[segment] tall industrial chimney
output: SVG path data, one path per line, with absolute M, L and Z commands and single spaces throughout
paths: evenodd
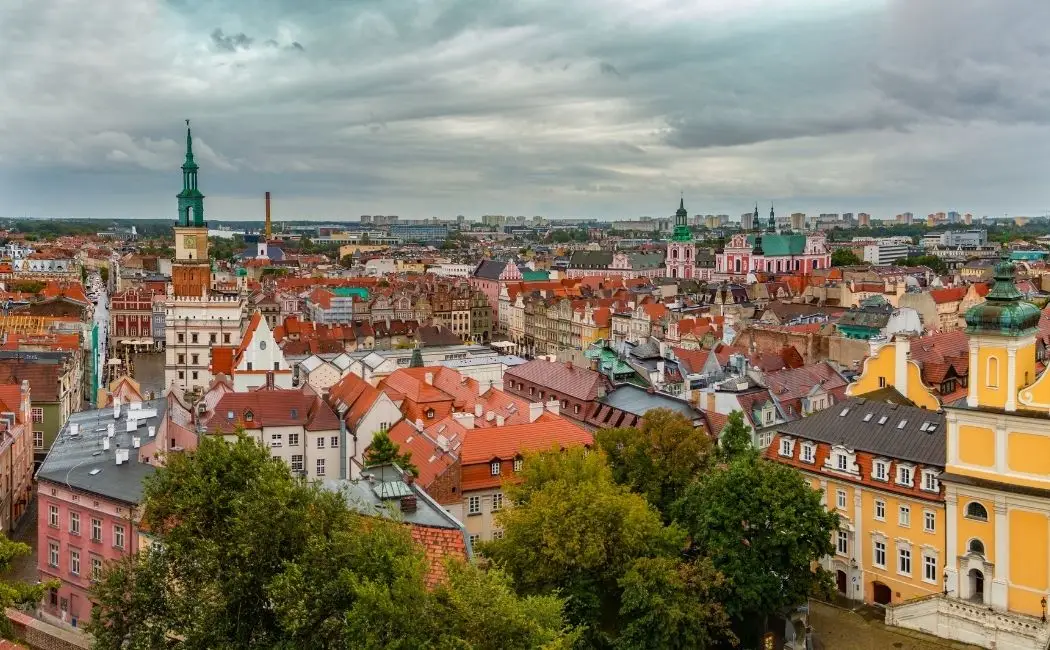
M 270 193 L 268 190 L 265 194 L 265 238 L 267 242 L 271 239 L 271 221 L 270 198 Z

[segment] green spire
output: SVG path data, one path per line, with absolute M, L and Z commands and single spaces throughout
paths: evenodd
M 680 206 L 675 215 L 675 227 L 672 237 L 673 241 L 680 242 L 689 242 L 694 239 L 688 225 L 688 214 L 684 206 L 684 195 L 680 200 Z
M 767 230 L 770 232 L 775 232 L 776 230 L 775 216 L 774 211 L 773 204 L 771 201 L 771 206 L 770 210 Z
M 1014 283 L 1014 265 L 1004 257 L 996 266 L 994 276 L 995 282 L 984 303 L 972 307 L 965 313 L 968 334 L 996 334 L 1004 336 L 1023 336 L 1037 330 L 1041 314 L 1036 306 L 1023 300 L 1023 296 Z
M 204 195 L 199 191 L 197 175 L 199 167 L 195 162 L 192 150 L 192 133 L 187 118 L 186 145 L 186 152 L 184 164 L 182 165 L 183 185 L 182 191 L 177 195 L 178 203 L 178 216 L 177 223 L 181 226 L 205 227 L 203 204 Z

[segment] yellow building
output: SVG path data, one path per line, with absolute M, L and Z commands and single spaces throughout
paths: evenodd
M 944 475 L 946 511 L 946 560 L 942 596 L 903 604 L 887 610 L 887 622 L 990 648 L 1045 649 L 1050 641 L 1050 631 L 1045 620 L 1050 580 L 1050 379 L 1046 373 L 1036 378 L 1036 339 L 1040 310 L 1024 301 L 1013 283 L 1013 266 L 1005 260 L 995 267 L 995 283 L 985 302 L 968 310 L 965 317 L 969 339 L 969 377 L 967 397 L 945 405 L 947 427 L 947 455 Z
M 884 401 L 870 397 L 853 397 L 805 418 L 777 426 L 777 435 L 765 453 L 767 458 L 800 469 L 813 488 L 823 491 L 827 508 L 840 514 L 840 527 L 833 536 L 834 553 L 821 563 L 833 575 L 839 594 L 852 600 L 883 605 L 903 602 L 940 593 L 945 554 L 945 512 L 943 494 L 939 481 L 945 455 L 944 414 L 904 403 L 900 396 L 883 390 Z

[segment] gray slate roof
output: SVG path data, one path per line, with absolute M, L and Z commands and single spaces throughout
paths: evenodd
M 833 445 L 839 445 L 880 456 L 934 466 L 943 467 L 946 462 L 946 430 L 944 414 L 916 407 L 881 402 L 861 397 L 846 400 L 808 417 L 775 426 L 779 433 Z M 882 425 L 878 424 L 882 417 L 887 418 Z M 928 430 L 920 430 L 925 422 Z M 931 433 L 929 425 L 934 427 Z
M 138 454 L 140 450 L 133 447 L 132 437 L 139 436 L 143 445 L 148 441 L 148 426 L 154 426 L 159 432 L 161 422 L 166 415 L 167 399 L 161 398 L 142 403 L 141 415 L 156 413 L 150 417 L 142 419 L 134 418 L 138 425 L 134 432 L 127 432 L 128 414 L 132 412 L 127 404 L 121 407 L 119 420 L 113 418 L 113 407 L 74 413 L 62 428 L 37 474 L 37 480 L 67 485 L 72 488 L 130 504 L 142 502 L 143 480 L 156 471 L 154 466 L 139 461 Z M 107 426 L 114 423 L 115 432 L 108 451 L 103 449 L 103 440 L 107 435 Z M 129 454 L 128 461 L 118 466 L 115 461 L 116 449 L 126 449 Z M 78 433 L 73 435 L 71 424 L 78 424 Z
M 417 486 L 407 484 L 404 480 L 404 473 L 392 464 L 370 467 L 365 472 L 374 476 L 374 481 L 364 480 L 325 480 L 322 484 L 324 489 L 342 494 L 350 507 L 367 516 L 382 516 L 418 525 L 464 531 L 464 525 L 446 511 Z M 415 512 L 400 512 L 400 498 L 403 494 L 417 496 L 417 508 Z
M 640 416 L 644 416 L 647 411 L 657 408 L 666 408 L 680 413 L 691 420 L 699 418 L 701 414 L 686 401 L 662 393 L 649 393 L 646 389 L 630 384 L 620 384 L 599 401 L 622 411 Z
M 493 280 L 498 280 L 500 276 L 506 268 L 507 262 L 491 260 L 482 260 L 473 273 L 475 277 Z

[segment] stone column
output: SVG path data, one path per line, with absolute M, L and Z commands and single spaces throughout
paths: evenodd
M 1017 350 L 1011 346 L 1008 350 L 1007 377 L 1007 393 L 1005 407 L 1006 411 L 1012 411 L 1016 410 L 1017 385 L 1016 376 L 1016 360 Z
M 977 370 L 978 360 L 978 350 L 977 345 L 971 338 L 969 353 L 969 377 L 967 403 L 969 407 L 974 408 L 978 406 L 978 397 L 977 386 L 981 373 Z
M 990 590 L 985 590 L 985 603 L 999 610 L 1006 610 L 1008 605 L 1008 597 L 1010 548 L 1008 510 L 1005 498 L 997 498 L 994 505 L 995 525 L 995 559 L 994 576 Z
M 949 488 L 952 492 L 947 493 L 945 502 L 946 522 L 945 528 L 946 534 L 946 551 L 944 575 L 945 583 L 944 587 L 948 590 L 949 596 L 961 597 L 959 590 L 958 544 L 957 521 L 958 512 L 957 507 L 957 496 L 954 492 L 954 488 Z

